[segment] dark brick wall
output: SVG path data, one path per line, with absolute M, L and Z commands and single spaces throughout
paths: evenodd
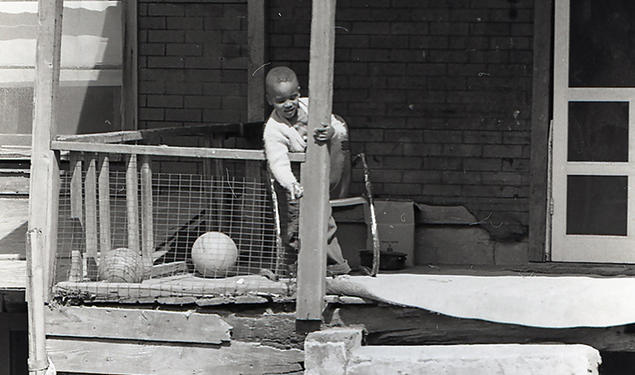
M 246 3 L 195 2 L 191 3 L 142 0 L 139 6 L 139 127 L 146 128 L 217 122 L 237 122 L 246 120 L 246 101 L 247 85 L 246 81 L 247 51 L 246 44 L 247 34 Z
M 532 55 L 533 0 L 339 0 L 336 16 L 336 50 L 334 111 L 346 118 L 351 128 L 354 152 L 367 152 L 371 163 L 375 192 L 380 197 L 402 198 L 442 205 L 463 204 L 473 211 L 493 234 L 505 238 L 525 236 L 528 217 L 528 173 Z M 270 0 L 270 56 L 274 65 L 288 64 L 299 73 L 303 87 L 307 87 L 311 1 L 306 0 L 288 1 Z M 362 191 L 361 171 L 356 168 L 354 192 Z
M 528 161 L 529 157 L 533 0 L 338 0 L 336 40 L 334 111 L 346 118 L 351 128 L 354 152 L 366 152 L 369 157 L 376 196 L 388 198 L 405 198 L 433 204 L 466 206 L 499 238 L 522 238 L 526 233 L 528 217 Z M 142 0 L 139 7 L 140 49 L 140 126 L 146 128 L 194 123 L 246 120 L 246 3 L 189 3 Z M 289 65 L 299 74 L 303 92 L 307 95 L 311 0 L 270 0 L 268 31 L 270 66 Z M 363 190 L 361 169 L 355 168 L 353 192 L 359 193 Z

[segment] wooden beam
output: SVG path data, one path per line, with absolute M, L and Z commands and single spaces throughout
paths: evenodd
M 99 238 L 101 255 L 112 249 L 111 238 L 111 220 L 110 197 L 110 164 L 108 155 L 101 154 L 99 160 L 99 174 L 98 178 L 99 204 Z
M 231 159 L 244 160 L 265 160 L 264 151 L 260 150 L 213 148 L 182 147 L 168 146 L 133 145 L 123 144 L 110 144 L 58 141 L 51 141 L 51 147 L 55 150 L 76 151 L 106 153 L 121 154 L 133 154 L 182 157 L 205 158 Z M 305 158 L 305 153 L 289 153 L 289 157 L 292 162 L 303 162 Z
M 92 280 L 97 280 L 97 270 L 96 268 L 98 260 L 97 251 L 98 253 L 97 202 L 96 160 L 96 155 L 93 154 L 88 156 L 87 167 L 84 184 L 84 198 L 85 216 L 84 223 L 86 251 L 87 270 L 89 278 Z
M 132 154 L 128 157 L 126 173 L 126 192 L 127 214 L 127 233 L 128 243 L 127 245 L 129 249 L 139 253 L 140 249 L 139 244 L 139 215 L 138 192 L 138 180 L 137 155 Z
M 31 134 L 0 134 L 0 145 L 7 146 L 5 145 L 20 146 L 31 146 L 32 140 Z
M 305 162 L 302 167 L 301 181 L 305 191 L 301 200 L 300 221 L 300 240 L 302 248 L 299 254 L 297 279 L 298 287 L 296 314 L 299 330 L 305 330 L 300 326 L 305 325 L 309 330 L 319 328 L 324 303 L 326 267 L 327 225 L 329 217 L 329 156 L 327 144 L 319 144 L 309 137 Z M 309 80 L 309 94 L 310 106 L 308 128 L 308 133 L 311 134 L 325 123 L 330 124 L 332 106 L 335 24 L 336 0 L 313 0 L 312 11 Z
M 132 130 L 138 129 L 138 30 L 137 23 L 138 21 L 137 0 L 129 0 L 123 2 L 124 10 L 122 13 L 123 37 L 124 48 L 123 49 L 123 78 L 122 99 L 121 103 L 122 109 L 122 128 Z
M 58 371 L 77 373 L 116 374 L 128 375 L 136 374 L 177 375 L 206 374 L 281 374 L 302 373 L 303 351 L 297 349 L 283 350 L 258 343 L 250 343 L 235 341 L 226 346 L 185 346 L 144 343 L 128 343 L 49 339 L 47 343 L 52 360 Z
M 36 77 L 34 84 L 32 142 L 30 186 L 29 216 L 27 238 L 28 285 L 29 347 L 29 370 L 31 374 L 44 374 L 48 367 L 48 362 L 45 341 L 44 302 L 48 300 L 49 286 L 53 278 L 50 271 L 54 265 L 57 237 L 57 206 L 59 190 L 59 157 L 51 150 L 50 143 L 55 131 L 56 100 L 59 83 L 63 0 L 38 0 L 38 18 L 35 67 Z
M 84 222 L 83 217 L 82 178 L 83 179 L 82 173 L 83 163 L 80 153 L 72 152 L 70 155 L 70 169 L 71 173 L 70 190 L 70 214 L 71 218 L 77 218 L 82 223 Z
M 635 335 L 630 325 L 607 327 L 543 328 L 491 322 L 475 319 L 464 319 L 452 317 L 417 308 L 383 305 L 363 305 L 348 304 L 330 306 L 325 316 L 332 317 L 327 323 L 342 325 L 363 325 L 367 332 L 366 341 L 368 345 L 444 345 L 467 344 L 504 344 L 509 343 L 530 344 L 553 343 L 590 345 L 600 351 L 623 352 L 635 352 Z
M 215 314 L 204 314 L 188 312 L 176 312 L 134 309 L 89 307 L 60 307 L 53 309 L 48 309 L 46 313 L 47 336 L 66 337 L 76 337 L 110 339 L 125 339 L 145 341 L 155 341 L 178 342 L 206 344 L 222 344 L 230 341 L 231 326 Z
M 257 294 L 263 296 L 267 295 L 288 296 L 292 293 L 287 283 L 280 281 L 276 282 L 260 277 L 255 278 L 245 277 L 236 277 L 221 279 L 204 279 L 186 275 L 182 275 L 175 279 L 163 280 L 147 280 L 140 284 L 92 282 L 73 282 L 63 281 L 56 284 L 56 292 L 62 294 L 69 293 L 81 297 L 82 292 L 94 301 L 129 301 L 142 300 L 163 297 L 182 297 L 186 296 L 203 297 L 250 295 Z M 243 282 L 237 283 L 241 278 Z
M 153 204 L 152 181 L 152 173 L 150 156 L 146 155 L 142 155 L 141 160 L 141 168 L 140 172 L 141 178 L 141 246 L 143 262 L 146 267 L 150 267 L 153 263 L 152 254 L 154 250 L 153 217 Z
M 98 143 L 115 143 L 146 140 L 162 136 L 175 135 L 196 135 L 209 134 L 210 132 L 219 133 L 233 133 L 240 134 L 247 130 L 257 127 L 262 127 L 262 121 L 242 123 L 219 123 L 191 125 L 176 127 L 165 127 L 149 129 L 133 130 L 73 135 L 59 135 L 54 140 L 63 141 L 89 142 Z M 0 135 L 0 142 L 2 137 Z
M 266 71 L 265 67 L 266 59 L 266 44 L 267 0 L 248 0 L 247 4 L 248 24 L 248 44 L 249 54 L 247 74 L 248 89 L 247 104 L 247 117 L 249 122 L 261 121 L 265 121 L 265 81 Z
M 546 246 L 547 184 L 549 126 L 551 118 L 551 105 L 553 25 L 553 0 L 534 0 L 533 74 L 532 97 L 530 166 L 529 221 L 529 260 L 534 261 L 546 261 Z

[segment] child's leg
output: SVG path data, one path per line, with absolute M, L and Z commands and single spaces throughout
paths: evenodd
M 337 263 L 335 264 L 347 263 L 346 259 L 342 256 L 342 251 L 336 236 L 337 226 L 332 216 L 330 216 L 328 221 L 327 244 L 327 254 L 329 263 Z
M 299 232 L 299 214 L 300 212 L 298 199 L 291 199 L 290 194 L 287 193 L 286 197 L 287 203 L 287 225 L 286 234 L 287 238 L 286 242 L 287 248 L 287 258 L 291 261 L 288 263 L 293 263 L 297 262 L 298 253 L 300 249 Z

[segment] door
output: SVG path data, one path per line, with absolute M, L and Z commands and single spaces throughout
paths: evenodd
M 553 207 L 551 252 L 553 261 L 604 262 L 635 263 L 635 144 L 632 140 L 635 130 L 635 0 L 556 0 L 555 5 L 553 163 L 552 190 Z

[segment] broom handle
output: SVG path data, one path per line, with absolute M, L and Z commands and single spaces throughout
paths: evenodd
M 378 233 L 376 216 L 370 179 L 370 174 L 366 158 L 364 153 L 360 153 L 358 156 L 361 160 L 363 166 L 364 176 L 364 182 L 369 206 L 371 226 L 371 233 L 373 245 L 373 259 L 371 272 L 371 276 L 374 277 L 378 274 L 380 263 L 380 243 Z

